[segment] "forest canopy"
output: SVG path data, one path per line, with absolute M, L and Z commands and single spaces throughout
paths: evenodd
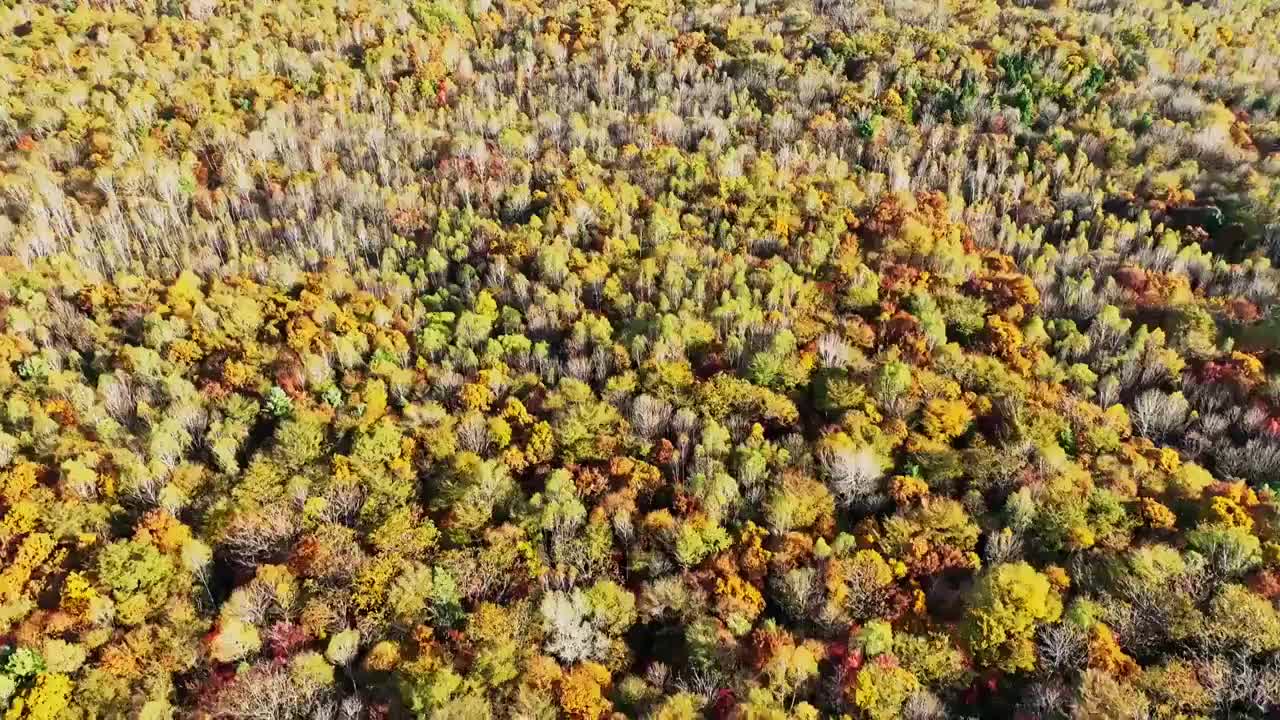
M 9 0 L 0 4 L 0 708 L 6 720 L 178 719 L 865 720 L 1269 717 L 1280 709 L 1280 328 L 1275 317 L 1280 242 L 1280 1 L 1115 0 Z

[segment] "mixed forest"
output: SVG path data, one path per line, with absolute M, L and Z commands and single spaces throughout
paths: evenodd
M 0 0 L 0 712 L 5 720 L 396 720 L 667 720 L 1116 719 L 1268 718 L 1280 711 L 1280 142 L 1280 0 Z

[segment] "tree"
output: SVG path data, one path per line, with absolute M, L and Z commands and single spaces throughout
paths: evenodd
M 1037 656 L 1034 641 L 1035 630 L 1042 624 L 1056 621 L 1062 614 L 1061 600 L 1047 577 L 1024 562 L 1000 565 L 987 571 L 978 581 L 966 612 L 964 636 L 970 650 L 982 664 L 1009 672 L 1035 670 Z
M 914 691 L 920 686 L 915 676 L 891 659 L 884 661 L 872 661 L 857 672 L 852 691 L 854 704 L 873 720 L 885 720 L 892 718 L 901 717 L 903 706 Z
M 210 648 L 210 654 L 213 659 L 218 662 L 228 663 L 243 659 L 256 653 L 261 648 L 261 641 L 259 633 L 256 627 L 241 620 L 232 618 L 227 620 L 222 623 L 212 641 Z

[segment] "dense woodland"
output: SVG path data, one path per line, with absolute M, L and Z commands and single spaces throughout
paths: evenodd
M 1280 709 L 1280 316 L 1280 0 L 944 0 L 0 0 L 0 708 L 6 720 L 176 719 L 765 720 L 1265 718 Z

